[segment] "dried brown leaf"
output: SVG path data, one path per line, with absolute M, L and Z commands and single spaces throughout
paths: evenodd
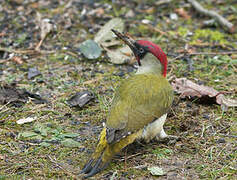
M 129 47 L 127 46 L 123 46 L 125 47 L 122 47 L 118 49 L 114 50 L 111 50 L 107 48 L 104 49 L 107 51 L 107 54 L 110 59 L 110 62 L 114 64 L 124 64 L 129 63 L 130 65 L 130 57 L 132 54 L 132 53 Z
M 11 58 L 12 61 L 18 64 L 23 64 L 23 59 L 22 61 L 21 57 L 17 56 L 15 56 Z
M 41 31 L 40 34 L 41 40 L 35 49 L 38 50 L 39 50 L 42 43 L 46 37 L 53 29 L 53 25 L 54 24 L 50 23 L 50 20 L 46 18 L 43 19 L 40 13 L 38 12 L 37 11 L 37 16 L 38 26 L 39 26 Z
M 190 19 L 191 17 L 187 12 L 186 10 L 182 8 L 177 8 L 179 9 L 175 9 L 175 12 L 179 15 L 185 19 Z
M 174 90 L 175 90 L 179 95 L 180 93 L 182 98 L 189 97 L 193 97 L 204 98 L 202 97 L 208 98 L 209 101 L 212 101 L 214 97 L 216 103 L 227 107 L 236 107 L 237 105 L 237 100 L 224 98 L 225 97 L 223 93 L 216 90 L 214 88 L 202 85 L 199 85 L 185 78 L 176 78 L 172 84 Z
M 39 26 L 41 31 L 40 36 L 41 34 L 41 39 L 44 39 L 47 35 L 47 34 L 51 32 L 53 28 L 53 24 L 51 24 L 49 19 L 45 18 L 43 19 L 40 13 L 37 12 L 37 14 L 38 26 Z

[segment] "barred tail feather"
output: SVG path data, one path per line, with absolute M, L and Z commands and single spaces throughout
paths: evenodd
M 83 178 L 87 178 L 92 176 L 98 173 L 108 166 L 108 164 L 114 155 L 118 153 L 125 147 L 130 144 L 134 142 L 134 141 L 137 137 L 141 136 L 142 132 L 143 131 L 139 131 L 128 136 L 124 138 L 113 144 L 108 144 L 106 140 L 106 129 L 104 128 L 101 133 L 101 137 L 94 154 L 93 155 L 93 156 L 86 164 L 82 170 L 81 173 L 88 174 Z

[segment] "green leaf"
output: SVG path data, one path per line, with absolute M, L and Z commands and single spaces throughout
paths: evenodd
M 62 141 L 61 140 L 61 144 L 67 147 L 79 147 L 82 145 L 80 143 L 70 138 L 68 138 L 66 139 Z
M 95 41 L 91 40 L 87 40 L 85 41 L 81 44 L 80 44 L 79 48 L 82 54 L 88 59 L 98 59 L 96 58 L 100 57 L 102 50 L 100 47 Z
M 75 133 L 65 133 L 61 135 L 65 136 L 63 137 L 72 138 L 80 136 L 79 135 Z
M 112 19 L 102 27 L 99 31 L 95 36 L 94 40 L 96 41 L 94 42 L 100 43 L 105 42 L 105 41 L 113 39 L 115 36 L 111 30 L 112 29 L 114 29 L 120 32 L 122 32 L 124 29 L 124 21 L 122 19 L 118 18 L 114 18 Z
M 38 134 L 34 132 L 28 131 L 24 132 L 23 132 L 19 134 L 19 137 L 21 137 L 21 136 L 26 138 L 31 137 L 37 136 Z
M 161 168 L 157 166 L 151 166 L 153 167 L 149 167 L 148 169 L 152 175 L 159 176 L 161 176 L 165 174 L 165 173 L 162 168 Z
M 39 123 L 37 123 L 36 125 L 35 123 L 34 130 L 35 132 L 39 132 L 42 136 L 47 136 L 47 128 L 43 125 Z
M 50 144 L 46 142 L 43 142 L 39 144 L 44 147 L 49 147 L 50 145 Z

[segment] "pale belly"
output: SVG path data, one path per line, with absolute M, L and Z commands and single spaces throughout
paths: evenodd
M 164 115 L 154 121 L 146 126 L 147 127 L 144 127 L 142 134 L 140 137 L 140 138 L 146 140 L 144 141 L 148 142 L 152 139 L 157 136 L 160 138 L 164 138 L 168 136 L 165 132 L 163 128 L 163 126 L 166 120 L 167 116 L 167 114 L 164 114 Z

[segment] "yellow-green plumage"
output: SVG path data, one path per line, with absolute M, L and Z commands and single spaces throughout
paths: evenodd
M 146 137 L 148 141 L 153 138 L 157 134 L 161 133 L 166 116 L 161 120 L 161 124 L 159 125 L 159 119 L 165 114 L 166 114 L 172 103 L 173 99 L 173 91 L 171 86 L 162 73 L 162 69 L 163 67 L 156 57 L 150 53 L 148 53 L 141 62 L 142 63 L 135 75 L 123 81 L 116 91 L 105 126 L 100 135 L 100 139 L 95 151 L 90 161 L 85 166 L 81 172 L 90 173 L 85 177 L 90 177 L 103 169 L 115 154 L 116 154 L 129 144 L 135 141 L 134 140 Z M 155 126 L 161 126 L 157 128 L 150 127 L 146 129 L 149 125 L 153 125 L 154 120 L 158 121 L 158 123 L 154 123 Z M 158 130 L 159 132 L 146 133 L 146 136 L 143 135 L 145 130 L 156 131 Z
M 173 98 L 173 92 L 172 88 L 168 82 L 166 78 L 161 75 L 151 74 L 138 74 L 124 81 L 119 88 L 114 98 L 112 105 L 111 110 L 106 123 L 107 127 L 117 128 L 119 129 L 123 128 L 128 131 L 134 131 L 138 130 L 142 128 L 155 119 L 161 116 L 166 113 L 170 106 L 172 102 Z

